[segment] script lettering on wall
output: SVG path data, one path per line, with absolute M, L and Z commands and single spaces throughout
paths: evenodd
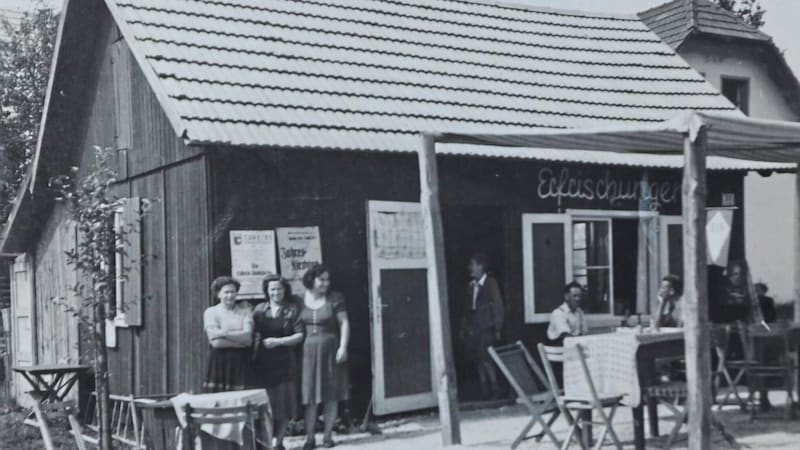
M 537 196 L 542 199 L 556 198 L 560 201 L 564 199 L 573 199 L 591 201 L 604 201 L 614 208 L 627 201 L 636 201 L 645 203 L 650 210 L 658 210 L 660 206 L 679 203 L 681 192 L 681 181 L 651 180 L 644 181 L 640 179 L 618 177 L 613 175 L 610 170 L 606 169 L 600 173 L 587 176 L 580 171 L 567 168 L 554 169 L 550 167 L 540 168 L 537 175 Z

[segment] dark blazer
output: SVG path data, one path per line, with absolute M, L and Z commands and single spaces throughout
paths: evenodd
M 494 277 L 487 275 L 483 285 L 479 287 L 477 297 L 475 301 L 475 308 L 473 311 L 473 281 L 468 286 L 466 300 L 466 317 L 473 316 L 472 324 L 479 329 L 492 329 L 497 332 L 503 329 L 505 311 L 503 300 L 498 283 Z

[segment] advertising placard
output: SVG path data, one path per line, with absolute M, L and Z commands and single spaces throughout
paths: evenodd
M 262 279 L 269 273 L 277 273 L 277 266 L 275 254 L 275 232 L 271 230 L 231 230 L 230 235 L 231 261 L 231 275 L 242 283 L 239 293 L 239 298 L 257 298 L 264 297 L 261 286 Z

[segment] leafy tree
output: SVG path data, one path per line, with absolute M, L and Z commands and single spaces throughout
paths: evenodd
M 758 2 L 758 0 L 715 0 L 715 3 L 723 9 L 733 12 L 746 22 L 755 28 L 761 28 L 765 23 L 763 18 L 766 11 L 761 6 Z
M 56 13 L 39 1 L 34 11 L 24 13 L 16 26 L 4 18 L 0 24 L 2 30 L 0 40 L 0 223 L 5 221 L 10 210 L 12 201 L 32 159 L 35 150 L 49 76 L 49 72 L 56 36 L 58 17 Z
M 72 167 L 69 174 L 51 178 L 48 185 L 56 192 L 56 200 L 65 204 L 69 219 L 76 224 L 78 237 L 76 247 L 66 252 L 67 264 L 76 271 L 78 282 L 70 288 L 77 300 L 77 305 L 63 298 L 58 302 L 65 310 L 78 318 L 87 331 L 86 335 L 90 346 L 88 355 L 91 359 L 94 371 L 98 419 L 100 435 L 99 447 L 104 450 L 111 450 L 111 416 L 109 383 L 108 354 L 106 346 L 106 319 L 113 319 L 120 305 L 115 304 L 115 289 L 118 280 L 125 281 L 130 270 L 138 270 L 132 267 L 116 267 L 116 260 L 125 260 L 128 237 L 139 230 L 141 217 L 149 208 L 149 201 L 142 200 L 141 208 L 132 223 L 126 223 L 118 212 L 126 206 L 126 199 L 115 196 L 114 191 L 117 174 L 114 168 L 116 154 L 112 150 L 95 147 L 95 163 L 85 174 L 77 167 Z M 131 261 L 131 263 L 141 265 L 143 261 Z

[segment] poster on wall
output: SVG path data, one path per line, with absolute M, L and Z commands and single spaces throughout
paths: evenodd
M 269 273 L 277 273 L 277 266 L 275 254 L 275 232 L 271 230 L 231 230 L 230 235 L 231 261 L 231 275 L 241 282 L 241 287 L 239 293 L 239 298 L 260 298 L 264 296 L 261 287 L 262 280 Z
M 290 283 L 293 294 L 298 295 L 305 291 L 302 282 L 302 277 L 306 270 L 315 264 L 322 262 L 322 258 L 319 228 L 315 226 L 308 227 L 290 227 L 277 229 L 278 247 L 278 254 L 280 263 L 281 275 Z

